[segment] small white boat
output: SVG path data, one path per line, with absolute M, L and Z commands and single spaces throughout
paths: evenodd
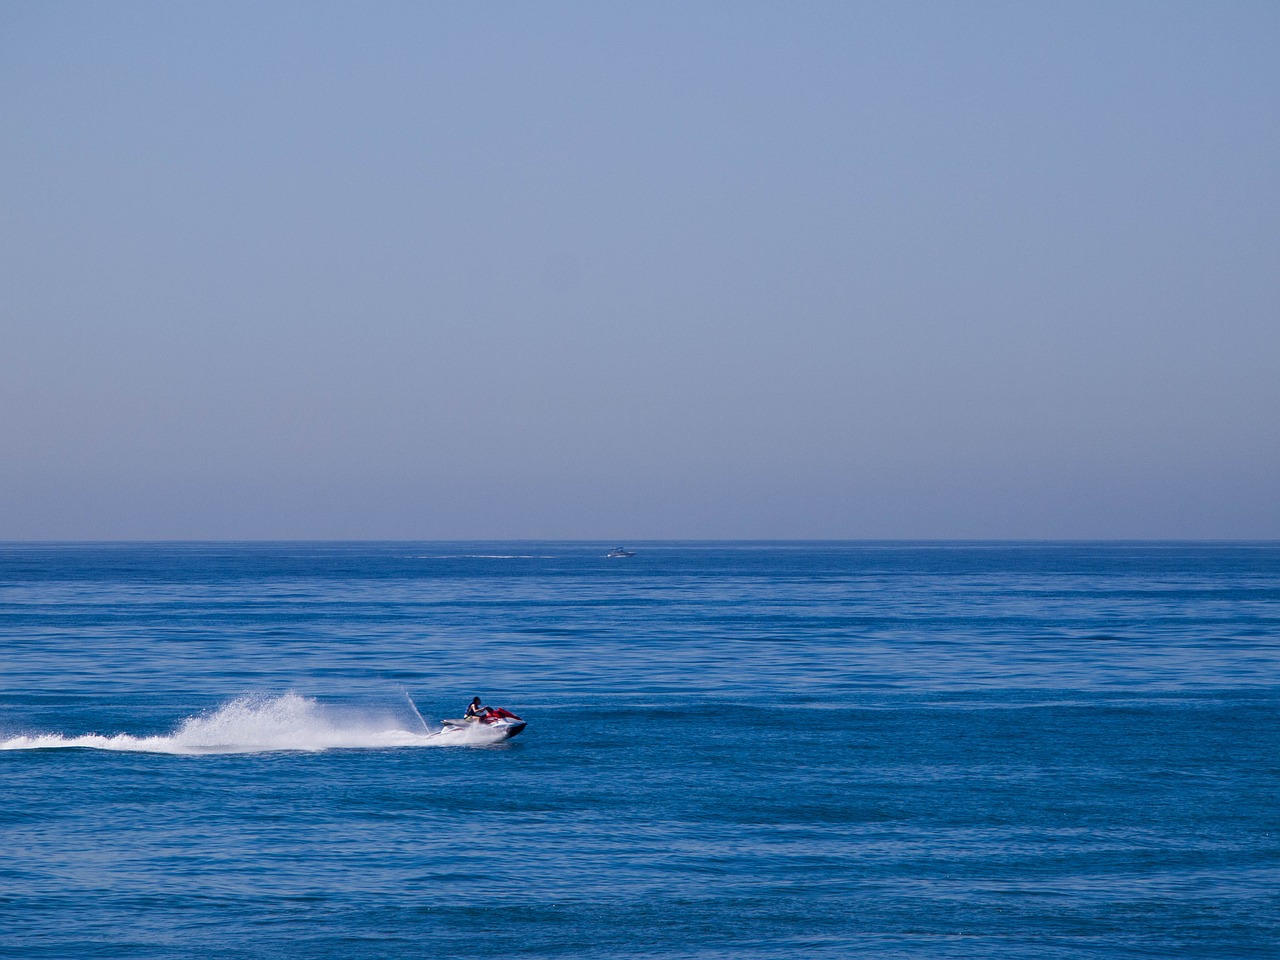
M 618 546 L 604 555 L 608 558 L 627 558 L 635 556 L 635 552 L 626 550 L 622 547 Z

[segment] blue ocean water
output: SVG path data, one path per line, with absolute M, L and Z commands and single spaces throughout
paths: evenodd
M 438 958 L 465 956 L 552 958 L 975 958 L 1276 957 L 1280 937 L 1280 544 L 644 543 L 630 559 L 605 559 L 606 543 L 444 543 L 0 545 L 0 958 Z M 530 721 L 521 737 L 498 745 L 444 745 L 429 733 L 476 694 Z

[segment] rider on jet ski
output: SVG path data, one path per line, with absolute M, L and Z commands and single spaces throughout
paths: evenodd
M 489 709 L 481 704 L 480 698 L 477 695 L 467 707 L 463 718 L 469 721 L 477 721 L 481 719 Z

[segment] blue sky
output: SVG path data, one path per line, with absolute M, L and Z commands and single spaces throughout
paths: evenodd
M 1273 3 L 134 3 L 6 2 L 0 21 L 0 539 L 313 538 L 1277 538 L 1280 529 L 1280 5 Z

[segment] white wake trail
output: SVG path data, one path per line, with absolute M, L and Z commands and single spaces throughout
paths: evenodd
M 186 718 L 173 733 L 140 738 L 129 734 L 68 736 L 58 733 L 37 733 L 0 739 L 0 750 L 87 748 L 111 751 L 181 755 L 246 753 L 440 746 L 475 746 L 495 743 L 503 737 L 477 725 L 462 729 L 433 730 L 418 716 L 423 728 L 418 731 L 406 729 L 393 717 L 368 711 L 340 710 L 324 706 L 313 699 L 291 692 L 278 696 L 244 696 L 231 701 L 215 711 Z

